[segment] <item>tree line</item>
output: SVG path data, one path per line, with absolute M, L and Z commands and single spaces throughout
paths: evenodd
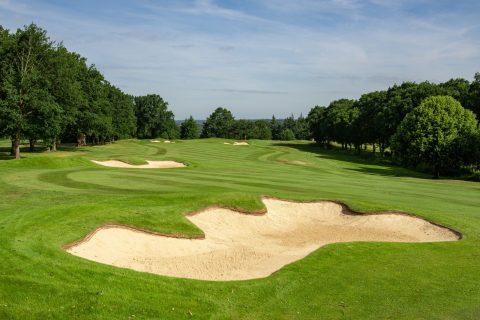
M 335 141 L 344 149 L 352 149 L 359 153 L 370 147 L 374 154 L 378 151 L 380 156 L 394 159 L 404 165 L 429 170 L 437 177 L 441 174 L 457 174 L 463 169 L 478 170 L 480 166 L 480 134 L 477 120 L 480 115 L 480 73 L 476 73 L 472 83 L 464 79 L 454 79 L 438 84 L 427 82 L 418 83 L 408 82 L 393 86 L 383 91 L 377 91 L 364 94 L 358 100 L 342 99 L 331 102 L 328 107 L 318 106 L 311 109 L 307 118 L 312 136 L 318 143 L 326 146 Z
M 29 140 L 31 152 L 39 141 L 50 150 L 56 150 L 57 144 L 61 142 L 75 143 L 80 146 L 88 143 L 99 144 L 132 137 L 143 139 L 162 137 L 168 139 L 182 138 L 186 139 L 216 137 L 243 139 L 305 139 L 309 137 L 307 120 L 301 117 L 295 120 L 293 116 L 282 121 L 275 120 L 265 121 L 234 120 L 231 112 L 223 108 L 217 108 L 207 120 L 201 132 L 192 116 L 185 120 L 180 126 L 176 125 L 173 112 L 168 109 L 168 103 L 160 96 L 156 94 L 135 97 L 125 93 L 110 83 L 94 65 L 89 65 L 85 58 L 74 52 L 70 52 L 63 44 L 51 41 L 44 29 L 32 24 L 12 32 L 0 26 L 0 137 L 10 138 L 12 142 L 11 153 L 19 160 L 21 140 Z
M 158 95 L 134 97 L 125 93 L 107 81 L 94 65 L 88 65 L 85 58 L 76 53 L 68 51 L 62 43 L 56 43 L 50 40 L 45 30 L 33 24 L 12 32 L 0 26 L 0 136 L 11 138 L 12 144 L 12 155 L 20 159 L 20 141 L 26 139 L 30 141 L 30 149 L 34 150 L 36 142 L 40 140 L 51 150 L 55 150 L 58 142 L 77 142 L 78 146 L 88 143 L 97 144 L 132 137 L 147 138 L 159 136 L 175 137 L 178 130 L 172 112 L 168 110 L 168 104 Z
M 453 79 L 441 84 L 405 82 L 382 91 L 366 93 L 357 100 L 341 99 L 332 102 L 327 106 L 314 106 L 306 117 L 300 115 L 297 119 L 293 115 L 279 121 L 273 116 L 271 120 L 236 120 L 229 109 L 219 107 L 207 118 L 201 129 L 191 115 L 177 127 L 173 112 L 168 109 L 168 103 L 156 94 L 135 97 L 125 93 L 107 81 L 94 65 L 88 65 L 86 59 L 76 53 L 68 51 L 63 44 L 51 41 L 43 29 L 32 24 L 12 32 L 0 26 L 0 136 L 11 138 L 12 144 L 12 154 L 19 159 L 21 140 L 29 140 L 32 151 L 37 141 L 41 141 L 50 150 L 55 150 L 58 142 L 74 142 L 79 145 L 104 143 L 130 137 L 146 139 L 159 137 L 169 139 L 221 138 L 279 140 L 301 140 L 314 139 L 318 144 L 326 146 L 336 143 L 344 149 L 350 149 L 360 153 L 367 149 L 384 157 L 393 159 L 407 166 L 424 167 L 434 172 L 437 177 L 441 173 L 453 173 L 465 168 L 478 169 L 480 165 L 480 136 L 477 119 L 480 115 L 480 73 L 476 74 L 472 82 L 464 79 Z

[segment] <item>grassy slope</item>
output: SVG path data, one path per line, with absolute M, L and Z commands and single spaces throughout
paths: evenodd
M 478 319 L 480 315 L 480 183 L 451 180 L 435 180 L 404 169 L 363 162 L 354 157 L 327 152 L 306 144 L 275 145 L 269 142 L 253 141 L 251 146 L 222 145 L 223 139 L 162 144 L 145 141 L 123 141 L 111 145 L 50 153 L 28 154 L 20 161 L 0 161 L 0 319 L 52 318 L 65 319 L 187 318 L 236 319 L 358 319 Z M 65 253 L 62 245 L 81 238 L 95 228 L 108 222 L 129 224 L 162 232 L 195 234 L 201 232 L 182 217 L 184 213 L 212 204 L 255 210 L 262 208 L 259 194 L 299 200 L 332 199 L 343 201 L 356 210 L 373 211 L 394 209 L 414 213 L 462 231 L 466 238 L 460 242 L 421 244 L 352 243 L 329 245 L 261 280 L 232 282 L 210 282 L 170 278 L 97 264 Z M 140 164 L 143 160 L 172 159 L 186 161 L 190 166 L 184 169 L 146 170 L 104 168 L 90 163 L 88 159 L 118 159 Z M 278 159 L 307 161 L 307 166 L 278 163 Z

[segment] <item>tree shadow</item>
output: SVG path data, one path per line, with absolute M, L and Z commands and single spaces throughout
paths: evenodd
M 41 153 L 49 154 L 47 146 L 41 145 L 36 145 L 34 151 L 31 151 L 28 144 L 23 143 L 20 147 L 20 155 L 43 154 Z M 57 146 L 57 151 L 68 152 L 92 152 L 84 147 L 78 147 L 73 143 L 71 144 L 62 144 Z M 11 160 L 15 158 L 10 153 L 12 148 L 8 146 L 0 147 L 0 160 Z M 52 150 L 52 154 L 56 153 Z
M 348 170 L 371 175 L 381 176 L 404 177 L 408 177 L 424 179 L 433 179 L 431 175 L 406 168 L 393 164 L 390 160 L 376 157 L 370 152 L 359 155 L 354 153 L 353 151 L 345 150 L 333 146 L 328 148 L 326 148 L 315 143 L 286 143 L 274 143 L 273 146 L 290 147 L 305 152 L 314 153 L 319 158 L 343 162 L 350 164 L 357 164 L 358 166 L 354 168 L 348 167 L 344 169 Z

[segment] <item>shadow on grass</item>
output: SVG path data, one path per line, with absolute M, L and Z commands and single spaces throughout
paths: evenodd
M 48 153 L 47 147 L 42 145 L 36 145 L 34 151 L 30 151 L 29 145 L 24 143 L 20 147 L 20 152 L 21 156 L 23 155 Z M 74 144 L 63 144 L 57 146 L 57 151 L 68 152 L 92 152 L 86 147 L 78 147 Z M 11 148 L 6 146 L 4 147 L 0 147 L 0 160 L 11 160 L 15 157 L 10 154 Z
M 389 160 L 374 157 L 372 153 L 365 153 L 361 155 L 355 154 L 351 151 L 344 150 L 334 147 L 328 148 L 312 143 L 305 144 L 299 143 L 273 143 L 274 146 L 288 147 L 296 149 L 300 151 L 312 153 L 316 154 L 320 158 L 353 164 L 357 164 L 358 166 L 354 168 L 344 168 L 348 170 L 373 175 L 382 176 L 405 177 L 410 177 L 424 179 L 432 179 L 431 175 L 424 173 L 415 171 L 392 164 Z

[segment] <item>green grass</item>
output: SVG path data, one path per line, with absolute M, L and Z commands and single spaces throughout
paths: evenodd
M 281 143 L 252 140 L 250 146 L 223 145 L 224 140 L 212 139 L 163 144 L 132 140 L 104 146 L 61 149 L 55 153 L 24 153 L 22 161 L 0 160 L 0 319 L 336 319 L 480 319 L 480 183 L 456 180 L 431 180 L 428 176 L 397 167 L 373 163 L 350 155 L 325 150 L 303 142 Z M 261 195 L 297 200 L 335 199 L 344 202 L 354 209 L 363 211 L 399 210 L 413 213 L 462 232 L 465 239 L 456 242 L 413 244 L 360 242 L 329 245 L 263 279 L 246 281 L 214 282 L 179 279 L 121 269 L 88 261 L 64 252 L 61 246 L 81 238 L 97 227 L 107 223 L 122 223 L 165 233 L 201 234 L 199 230 L 182 216 L 186 213 L 214 204 L 247 210 L 262 210 Z M 106 168 L 92 164 L 89 160 L 116 159 L 136 163 L 152 160 L 170 159 L 184 161 L 188 168 L 143 170 Z M 307 162 L 306 166 L 281 163 L 276 160 L 299 160 Z M 6 140 L 1 151 L 9 149 Z M 0 159 L 8 159 L 4 152 Z

